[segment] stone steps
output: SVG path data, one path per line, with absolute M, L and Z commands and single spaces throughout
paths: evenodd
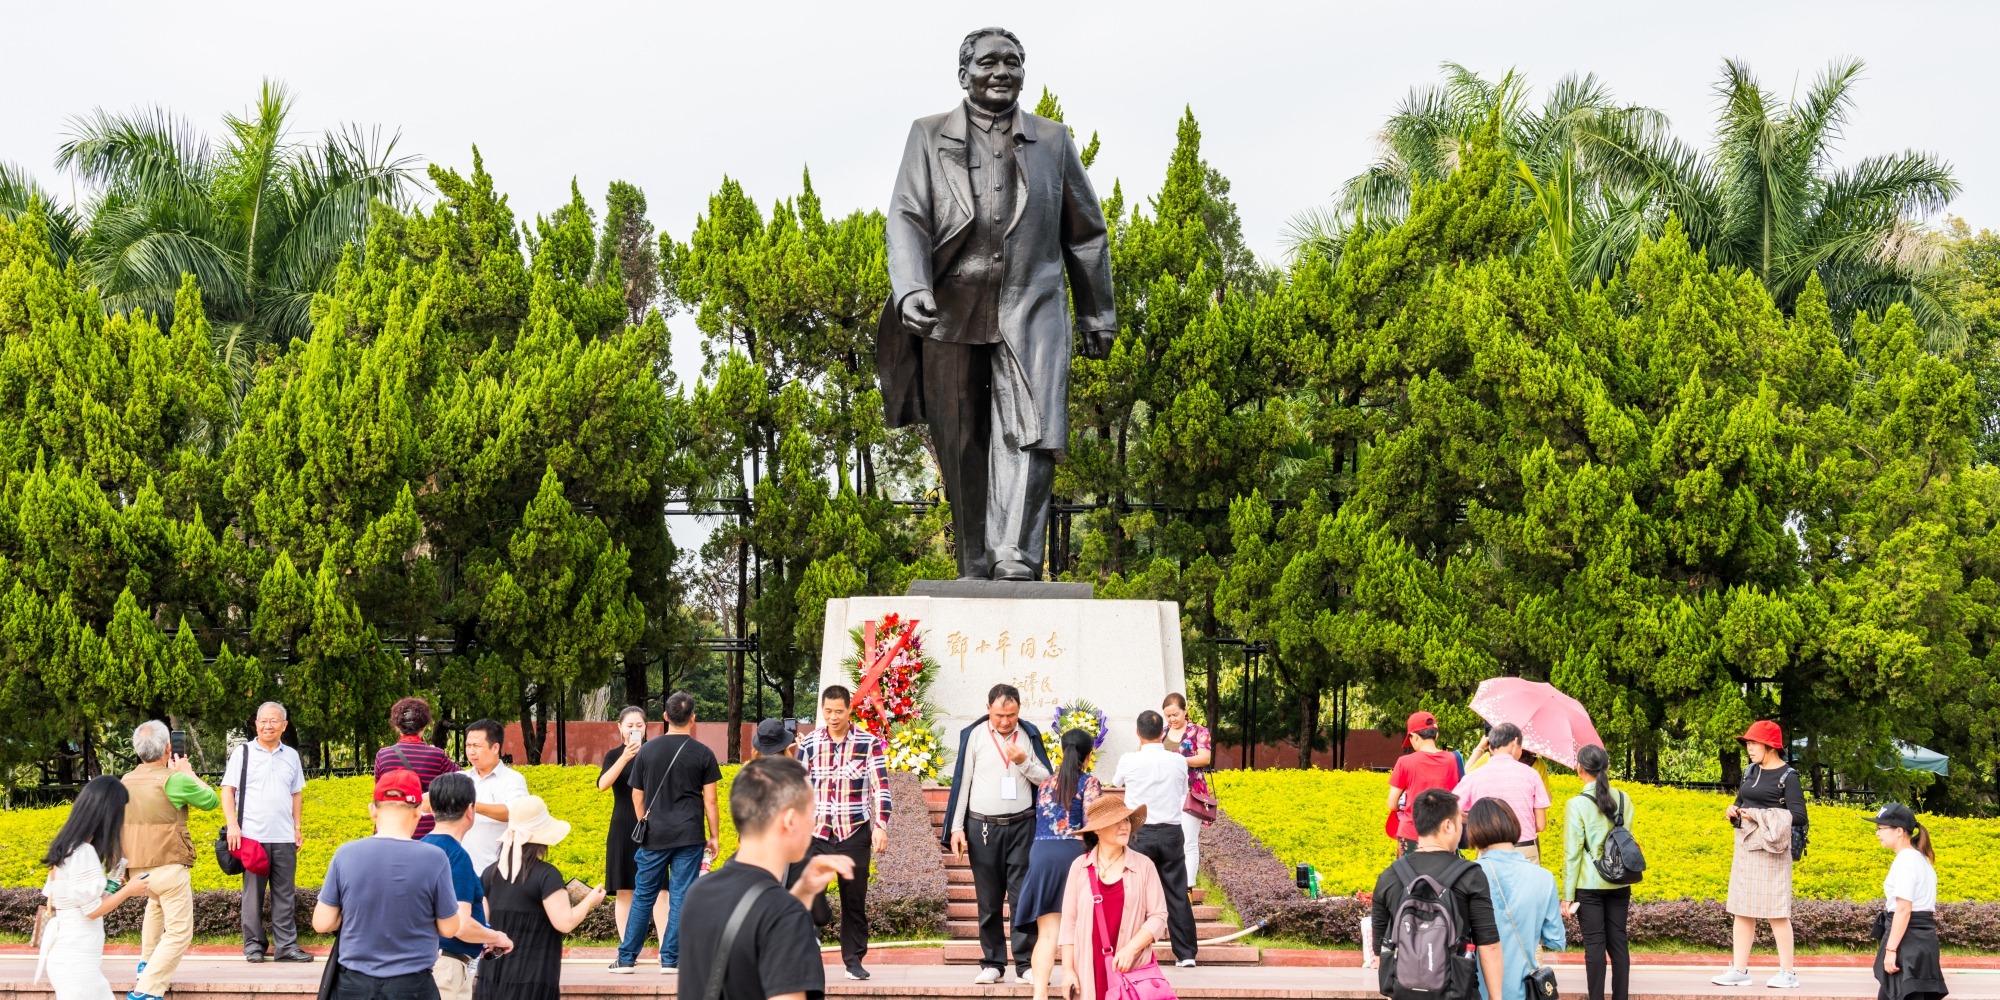
M 964 882 L 951 882 L 947 887 L 947 901 L 954 903 L 967 903 L 976 902 L 976 891 L 969 878 Z M 1192 901 L 1196 907 L 1197 919 L 1210 919 L 1201 916 L 1206 898 L 1206 888 L 1197 888 L 1192 891 Z M 1220 907 L 1208 907 L 1214 910 L 1219 920 Z
M 947 906 L 947 919 L 952 920 L 977 920 L 977 902 L 969 894 L 966 900 L 949 902 Z M 1194 915 L 1198 925 L 1220 925 L 1221 910 L 1219 906 L 1199 905 L 1194 907 Z M 1008 907 L 1003 906 L 1003 913 L 1010 912 Z

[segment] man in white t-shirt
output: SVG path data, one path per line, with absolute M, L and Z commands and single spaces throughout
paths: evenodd
M 270 865 L 263 876 L 246 870 L 243 875 L 243 899 L 252 905 L 241 906 L 240 926 L 246 961 L 263 962 L 268 955 L 280 962 L 310 963 L 315 959 L 297 945 L 295 885 L 298 849 L 303 844 L 302 801 L 305 782 L 300 756 L 281 739 L 288 726 L 288 713 L 281 703 L 267 702 L 258 708 L 255 718 L 256 739 L 241 744 L 227 756 L 220 795 L 230 850 L 236 850 L 244 838 L 262 845 Z M 263 920 L 263 903 L 268 892 L 272 919 L 268 933 Z
M 508 803 L 530 793 L 524 776 L 500 760 L 505 730 L 496 720 L 482 719 L 466 727 L 465 752 L 477 793 L 474 809 L 476 816 L 471 827 L 461 838 L 461 843 L 472 860 L 475 871 L 481 874 L 498 860 L 498 843 L 506 828 L 510 813 Z
M 1185 844 L 1181 818 L 1189 784 L 1186 760 L 1177 750 L 1168 750 L 1163 743 L 1165 728 L 1162 714 L 1148 709 L 1139 714 L 1135 723 L 1140 749 L 1121 756 L 1111 783 L 1123 788 L 1127 807 L 1146 807 L 1145 823 L 1132 834 L 1129 849 L 1152 860 L 1165 887 L 1169 938 L 1178 967 L 1194 967 L 1197 961 L 1197 928 L 1186 888 L 1191 881 L 1185 869 Z

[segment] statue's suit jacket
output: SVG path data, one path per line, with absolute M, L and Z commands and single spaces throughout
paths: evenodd
M 1018 360 L 1033 399 L 1042 437 L 1027 447 L 1064 452 L 1069 439 L 1068 389 L 1073 334 L 1064 273 L 1074 297 L 1077 322 L 1086 331 L 1115 331 L 1116 325 L 1105 219 L 1067 127 L 1023 110 L 1016 111 L 1016 210 L 1006 234 L 998 321 L 1001 335 Z M 955 294 L 956 265 L 976 211 L 967 163 L 969 118 L 963 105 L 913 122 L 886 220 L 891 295 L 879 322 L 877 364 L 888 427 L 898 427 L 926 420 L 921 364 L 924 340 L 901 327 L 898 306 L 912 292 L 929 289 L 938 303 L 940 322 L 950 324 L 963 314 L 964 296 Z

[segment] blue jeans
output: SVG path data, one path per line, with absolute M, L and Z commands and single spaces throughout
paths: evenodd
M 704 845 L 697 844 L 659 851 L 641 848 L 635 852 L 636 882 L 624 936 L 619 948 L 617 962 L 621 965 L 634 965 L 652 926 L 654 908 L 662 887 L 663 876 L 667 878 L 670 910 L 660 949 L 661 964 L 670 967 L 678 967 L 679 928 L 682 906 L 687 890 L 698 873 Z

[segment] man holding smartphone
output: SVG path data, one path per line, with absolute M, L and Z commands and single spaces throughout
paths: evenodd
M 196 858 L 187 823 L 187 809 L 214 810 L 220 797 L 193 772 L 185 752 L 186 734 L 171 731 L 162 721 L 150 720 L 133 731 L 132 744 L 140 764 L 121 779 L 130 795 L 119 840 L 133 879 L 145 879 L 151 892 L 143 921 L 138 979 L 127 1000 L 161 1000 L 167 992 L 178 965 L 193 938 L 194 920 L 190 870 Z

